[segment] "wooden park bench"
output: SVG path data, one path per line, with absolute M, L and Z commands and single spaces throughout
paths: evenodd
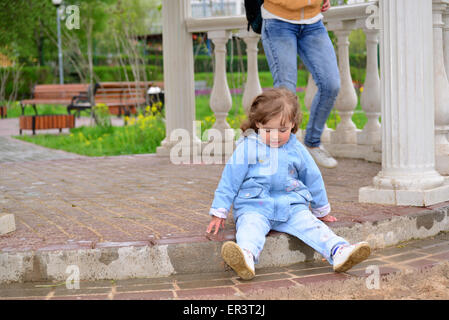
M 147 92 L 150 86 L 156 86 L 163 87 L 163 82 L 141 82 L 137 84 L 134 82 L 103 82 L 92 86 L 85 84 L 41 85 L 36 85 L 33 90 L 33 98 L 20 101 L 22 112 L 20 119 L 20 134 L 22 134 L 22 130 L 32 130 L 35 135 L 35 130 L 44 129 L 54 129 L 59 128 L 61 133 L 62 128 L 73 128 L 75 125 L 74 115 L 70 113 L 75 109 L 79 117 L 80 111 L 92 109 L 92 107 L 98 104 L 105 104 L 109 109 L 110 114 L 119 115 L 129 115 L 137 112 L 137 107 L 149 103 Z M 52 120 L 47 116 L 38 115 L 36 104 L 67 105 L 68 115 L 52 115 Z M 25 107 L 30 104 L 35 110 L 35 116 L 25 116 Z M 42 121 L 38 118 L 44 117 Z
M 32 98 L 20 101 L 20 103 L 22 110 L 22 115 L 26 114 L 25 113 L 25 107 L 30 104 L 34 109 L 36 116 L 38 113 L 35 105 L 43 104 L 58 105 L 69 105 L 74 97 L 87 92 L 88 88 L 88 84 L 45 84 L 43 85 L 36 85 L 32 92 Z
M 46 129 L 57 129 L 61 132 L 63 128 L 75 128 L 75 120 L 73 115 L 38 115 L 36 105 L 42 104 L 61 105 L 68 105 L 72 102 L 74 97 L 86 92 L 88 89 L 88 84 L 46 84 L 44 85 L 37 85 L 34 87 L 31 99 L 27 99 L 20 101 L 20 103 L 22 110 L 22 116 L 20 116 L 19 121 L 20 134 L 22 134 L 22 130 L 32 130 L 35 135 L 35 130 Z M 36 114 L 32 116 L 25 116 L 25 107 L 31 104 Z
M 77 110 L 78 114 L 82 110 L 90 109 L 94 106 L 100 104 L 105 104 L 109 109 L 110 114 L 121 116 L 122 115 L 128 115 L 137 113 L 137 107 L 146 105 L 149 103 L 147 91 L 152 86 L 157 86 L 162 87 L 164 83 L 160 82 L 103 82 L 87 89 L 87 94 L 83 93 L 76 97 L 68 107 L 68 114 L 73 110 Z

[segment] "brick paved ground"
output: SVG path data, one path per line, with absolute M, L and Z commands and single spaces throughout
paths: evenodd
M 402 271 L 421 270 L 449 261 L 449 233 L 441 233 L 434 237 L 423 240 L 410 241 L 404 244 L 380 250 L 375 250 L 369 259 L 347 272 L 340 274 L 334 273 L 327 262 L 305 262 L 282 268 L 272 268 L 258 269 L 256 277 L 250 281 L 244 281 L 238 278 L 233 271 L 219 273 L 174 275 L 169 277 L 148 279 L 135 279 L 114 281 L 110 280 L 94 281 L 80 281 L 80 289 L 67 289 L 65 282 L 55 283 L 32 283 L 0 285 L 0 299 L 49 299 L 53 300 L 70 299 L 115 299 L 119 300 L 133 299 L 246 299 L 249 295 L 267 292 L 271 289 L 292 288 L 302 285 L 367 277 L 373 273 L 366 273 L 366 267 L 372 265 L 379 266 L 380 275 L 384 276 Z M 380 288 L 375 293 L 381 295 Z
M 209 221 L 208 210 L 224 165 L 172 165 L 167 158 L 149 155 L 102 158 L 81 158 L 5 163 L 1 164 L 0 197 L 0 211 L 15 214 L 17 231 L 11 234 L 0 237 L 0 250 L 26 250 L 54 246 L 74 245 L 80 243 L 95 247 L 95 243 L 108 242 L 141 241 L 176 237 L 182 241 L 204 238 L 206 227 Z M 329 225 L 334 226 L 364 222 L 409 213 L 423 208 L 398 207 L 357 203 L 358 188 L 371 183 L 371 179 L 380 169 L 378 164 L 357 160 L 344 159 L 340 161 L 339 169 L 323 171 L 333 213 L 340 221 Z M 226 232 L 233 232 L 234 226 L 232 219 L 228 219 Z
M 77 158 L 82 158 L 83 156 L 73 154 L 59 150 L 50 150 L 46 148 L 30 143 L 21 141 L 10 137 L 4 137 L 0 136 L 0 166 L 7 162 L 21 162 L 34 161 L 49 160 Z
M 143 241 L 175 238 L 179 241 L 197 241 L 205 236 L 205 229 L 209 221 L 208 211 L 224 165 L 174 165 L 166 158 L 150 155 L 143 155 L 91 158 L 37 146 L 8 137 L 0 137 L 0 212 L 15 214 L 17 231 L 11 234 L 0 237 L 0 251 L 26 250 L 52 247 L 57 248 L 95 247 L 98 243 L 111 242 Z M 340 220 L 329 225 L 337 226 L 373 221 L 423 210 L 422 208 L 402 207 L 358 203 L 358 188 L 371 184 L 372 179 L 380 169 L 380 164 L 358 160 L 340 159 L 338 169 L 322 169 L 333 214 Z M 0 121 L 4 135 L 14 134 L 14 118 Z M 232 219 L 228 220 L 225 234 L 234 233 L 234 227 Z M 83 118 L 76 123 L 80 125 L 90 119 Z

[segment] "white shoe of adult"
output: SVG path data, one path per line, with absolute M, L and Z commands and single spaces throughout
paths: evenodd
M 371 249 L 368 243 L 363 241 L 352 245 L 343 245 L 339 247 L 333 256 L 333 268 L 335 272 L 344 272 L 348 270 L 357 264 L 368 258 L 371 252 Z
M 238 276 L 244 280 L 249 280 L 255 277 L 254 260 L 253 255 L 247 250 L 240 248 L 236 242 L 228 241 L 223 244 L 221 251 L 221 254 L 226 263 L 238 274 Z
M 320 166 L 327 168 L 335 168 L 338 164 L 337 160 L 333 158 L 327 150 L 321 145 L 318 147 L 308 147 L 306 146 L 309 152 L 312 156 L 316 163 Z

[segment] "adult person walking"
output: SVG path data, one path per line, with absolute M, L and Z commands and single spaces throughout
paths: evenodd
M 318 89 L 312 103 L 304 141 L 305 145 L 318 165 L 328 168 L 335 168 L 338 163 L 321 144 L 321 136 L 327 119 L 335 102 L 340 89 L 340 78 L 335 51 L 322 20 L 322 12 L 326 11 L 331 7 L 330 0 L 265 0 L 261 10 L 263 20 L 261 38 L 275 87 L 284 86 L 296 94 L 297 76 L 297 58 L 298 54 L 306 67 L 312 75 Z

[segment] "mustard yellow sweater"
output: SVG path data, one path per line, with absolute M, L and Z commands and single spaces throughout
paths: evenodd
M 273 14 L 285 19 L 292 20 L 299 20 L 312 18 L 321 12 L 321 6 L 322 0 L 264 0 L 264 8 Z

